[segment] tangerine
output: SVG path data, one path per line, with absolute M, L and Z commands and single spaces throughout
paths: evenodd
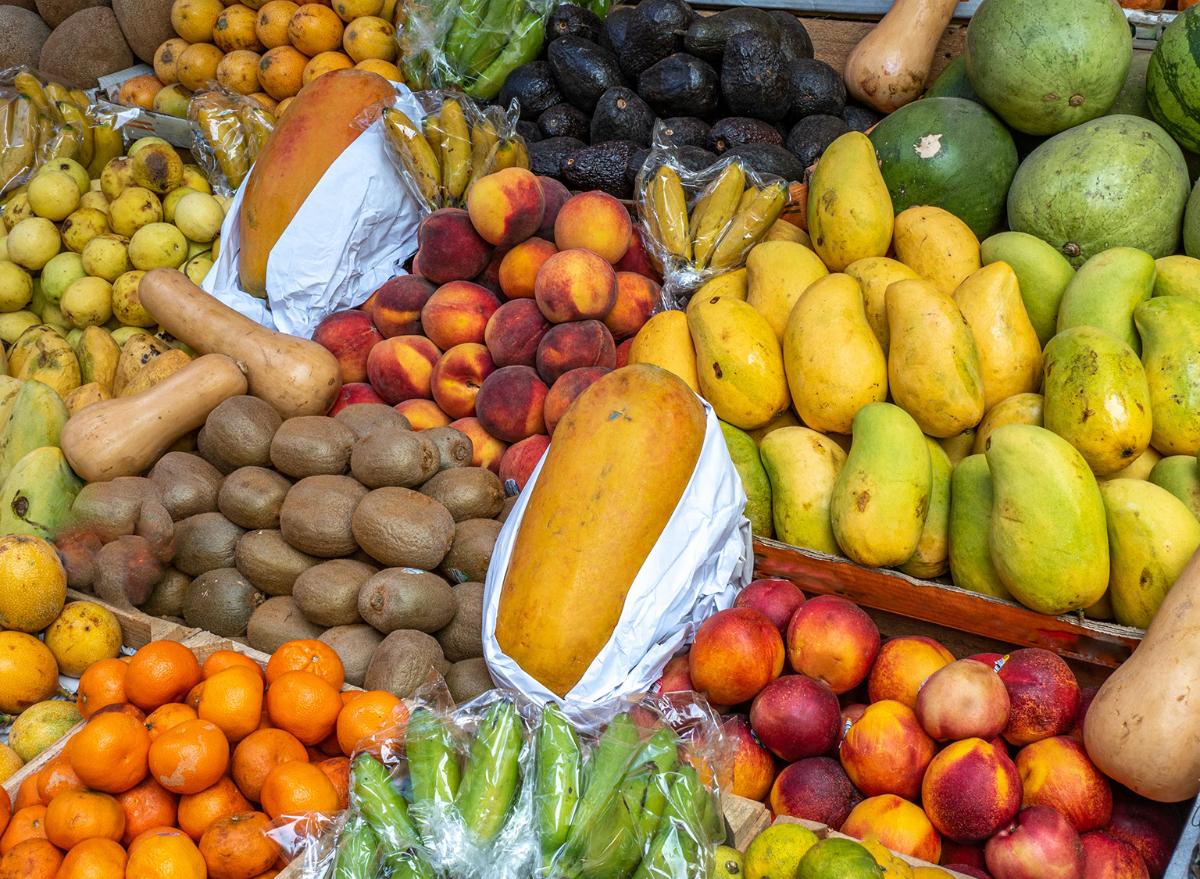
M 268 686 L 288 672 L 302 671 L 314 674 L 324 679 L 339 691 L 345 683 L 345 670 L 341 659 L 331 647 L 316 639 L 297 639 L 285 643 L 275 650 L 268 662 L 265 673 Z
M 145 725 L 149 733 L 152 742 L 170 729 L 184 722 L 197 719 L 198 715 L 194 709 L 182 703 L 168 703 L 152 711 L 146 718 Z
M 38 788 L 38 777 L 40 773 L 34 773 L 23 780 L 18 788 L 16 796 L 13 800 L 13 812 L 35 805 L 46 805 L 41 798 Z
M 267 692 L 267 707 L 271 721 L 278 727 L 291 733 L 305 745 L 316 745 L 336 730 L 337 719 L 343 704 L 338 690 L 324 679 L 312 673 L 303 671 L 291 671 L 283 674 L 272 683 Z
M 261 803 L 266 813 L 275 819 L 288 815 L 296 815 L 309 812 L 332 812 L 340 809 L 340 799 L 337 791 L 327 775 L 315 764 L 294 762 L 279 765 L 273 768 L 264 781 L 261 793 Z
M 20 843 L 30 839 L 46 839 L 45 821 L 47 807 L 43 805 L 33 805 L 17 811 L 13 814 L 4 832 L 0 837 L 0 856 L 7 854 L 10 850 Z
M 344 706 L 338 717 L 336 726 L 338 742 L 344 755 L 352 756 L 359 741 L 382 731 L 395 728 L 399 730 L 398 738 L 403 739 L 403 730 L 409 718 L 409 711 L 399 699 L 392 694 L 381 690 L 374 690 L 363 693 Z
M 175 826 L 180 796 L 164 789 L 153 777 L 148 777 L 129 790 L 114 796 L 121 805 L 126 815 L 125 831 L 121 841 L 122 845 L 129 846 L 135 838 L 149 829 L 162 826 Z
M 131 702 L 146 711 L 151 711 L 168 702 L 179 702 L 201 679 L 200 665 L 194 653 L 184 645 L 171 641 L 154 641 L 139 649 L 130 660 L 125 682 L 126 692 Z
M 76 704 L 84 719 L 88 719 L 97 710 L 107 705 L 127 702 L 124 683 L 129 664 L 117 658 L 109 658 L 98 661 L 86 669 L 79 680 Z
M 237 743 L 257 729 L 260 721 L 263 703 L 264 688 L 262 675 L 241 666 L 232 666 L 216 673 L 205 682 L 199 705 L 198 715 L 201 719 L 210 721 L 220 728 L 230 743 Z
M 103 838 L 93 838 L 77 844 L 68 851 L 59 868 L 56 879 L 116 879 L 124 876 L 127 859 L 126 851 L 119 843 Z
M 48 762 L 36 775 L 38 795 L 42 804 L 48 804 L 57 794 L 69 790 L 85 790 L 87 787 L 75 772 L 68 757 L 59 756 Z
M 279 847 L 266 833 L 274 827 L 271 819 L 261 812 L 250 811 L 218 818 L 206 829 L 199 843 L 199 849 L 207 865 L 209 879 L 251 879 L 272 867 L 279 855 Z
M 124 834 L 126 819 L 122 805 L 113 797 L 102 792 L 69 790 L 56 795 L 47 807 L 46 822 L 47 838 L 57 847 L 67 850 L 88 839 L 101 838 L 119 841 Z
M 206 879 L 207 868 L 203 857 L 193 841 L 183 831 L 172 828 L 156 828 L 143 834 L 130 846 L 125 879 L 162 879 L 166 877 L 173 879 Z
M 0 858 L 0 879 L 55 879 L 63 860 L 63 853 L 46 839 L 31 839 L 17 845 Z
M 74 738 L 71 748 L 71 767 L 88 788 L 107 793 L 120 793 L 130 789 L 147 776 L 147 756 L 151 745 L 149 733 L 143 723 L 128 714 L 113 712 L 95 714 Z
M 204 661 L 201 668 L 202 680 L 206 680 L 221 671 L 233 666 L 245 667 L 257 673 L 260 679 L 265 679 L 263 670 L 252 658 L 233 650 L 217 650 Z
M 281 729 L 268 728 L 255 731 L 240 742 L 234 750 L 232 761 L 232 777 L 244 795 L 255 802 L 259 801 L 263 782 L 270 771 L 277 765 L 290 762 L 308 762 L 308 755 L 304 746 L 295 736 Z
M 328 758 L 316 764 L 325 774 L 333 784 L 338 794 L 342 810 L 349 809 L 349 786 L 351 762 L 349 757 L 342 756 Z
M 197 719 L 179 724 L 161 735 L 149 748 L 149 767 L 151 775 L 168 790 L 180 794 L 198 793 L 216 783 L 224 773 L 230 758 L 229 744 L 224 734 L 216 725 L 208 721 Z
M 241 813 L 251 811 L 253 807 L 239 789 L 233 780 L 227 776 L 222 776 L 215 784 L 204 790 L 194 794 L 184 795 L 179 801 L 178 824 L 197 843 L 214 820 Z

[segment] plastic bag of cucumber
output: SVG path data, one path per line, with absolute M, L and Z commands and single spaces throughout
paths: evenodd
M 387 738 L 361 742 L 352 763 L 349 809 L 339 818 L 340 829 L 306 852 L 303 877 L 353 879 L 386 876 L 417 879 L 704 879 L 712 874 L 714 849 L 726 838 L 718 788 L 732 779 L 732 750 L 712 709 L 694 694 L 649 696 L 618 714 L 605 726 L 576 727 L 554 704 L 542 709 L 512 691 L 495 690 L 449 712 L 433 704 L 415 707 L 404 729 Z

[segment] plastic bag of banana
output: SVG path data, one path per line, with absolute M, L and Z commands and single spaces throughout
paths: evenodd
M 254 99 L 232 92 L 214 84 L 213 88 L 195 93 L 190 101 L 188 114 L 191 126 L 193 143 L 192 151 L 197 161 L 205 171 L 215 191 L 220 195 L 229 196 L 235 192 L 248 173 L 275 124 L 275 117 Z

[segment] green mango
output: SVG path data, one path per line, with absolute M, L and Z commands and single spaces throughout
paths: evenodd
M 759 450 L 763 466 L 770 481 L 775 537 L 782 542 L 832 555 L 840 555 L 840 550 L 833 532 L 830 509 L 834 485 L 846 461 L 846 453 L 833 439 L 805 427 L 789 426 L 774 430 L 763 437 Z
M 1183 502 L 1196 518 L 1200 521 L 1200 464 L 1195 457 L 1184 455 L 1165 457 L 1156 463 L 1150 473 L 1149 481 L 1155 485 L 1166 490 Z
M 0 375 L 0 429 L 6 424 L 19 392 L 23 384 L 23 381 L 7 375 Z
M 1162 455 L 1196 455 L 1200 448 L 1200 302 L 1182 297 L 1158 297 L 1139 305 L 1133 315 L 1145 343 L 1142 359 L 1149 387 L 1153 427 L 1151 443 Z
M 1200 523 L 1182 501 L 1165 489 L 1144 480 L 1110 480 L 1100 486 L 1106 512 L 1110 562 L 1109 594 L 1117 623 L 1143 629 L 1148 627 L 1163 600 L 1187 562 L 1200 544 Z
M 724 422 L 719 422 L 729 454 L 740 477 L 747 499 L 744 515 L 750 520 L 753 534 L 769 538 L 773 536 L 771 486 L 761 460 L 758 446 L 748 434 Z
M 949 565 L 952 578 L 956 586 L 976 593 L 1012 601 L 1012 596 L 998 574 L 992 561 L 989 539 L 994 498 L 991 476 L 984 453 L 965 457 L 954 469 L 951 481 L 951 498 L 949 522 Z
M 69 412 L 57 392 L 46 384 L 35 380 L 24 381 L 13 402 L 0 435 L 0 485 L 4 482 L 17 463 L 32 450 L 46 446 L 58 446 L 61 431 L 69 417 Z
M 1156 259 L 1156 275 L 1152 297 L 1181 296 L 1200 302 L 1200 259 L 1182 255 L 1173 255 Z
M 906 562 L 916 550 L 922 534 L 932 491 L 932 467 L 926 438 L 912 417 L 898 406 L 883 402 L 869 404 L 858 411 L 854 417 L 852 446 L 834 487 L 831 504 L 833 532 L 842 551 L 855 562 L 870 567 L 896 566 Z
M 953 466 L 957 466 L 964 458 L 972 454 L 972 449 L 976 441 L 978 428 L 970 428 L 962 433 L 951 437 L 938 439 L 937 442 L 949 457 Z
M 930 500 L 921 535 L 914 553 L 905 563 L 899 566 L 899 570 L 914 577 L 929 579 L 943 575 L 949 570 L 948 550 L 950 505 L 951 501 L 951 479 L 955 468 L 947 453 L 937 441 L 927 436 L 926 443 L 930 455 L 932 476 Z
M 1075 274 L 1074 268 L 1062 254 L 1048 243 L 1030 234 L 1010 231 L 990 236 L 981 243 L 981 263 L 986 265 L 999 261 L 1007 263 L 1017 275 L 1020 292 L 1029 318 L 1043 348 L 1056 332 L 1059 307 L 1066 287 Z
M 1095 478 L 1082 455 L 1065 440 L 1049 430 L 1031 425 L 1009 424 L 993 432 L 985 455 L 993 483 L 994 499 L 989 541 L 991 557 L 1001 580 L 1015 598 L 1038 613 L 1060 614 L 1087 607 L 1101 598 L 1109 582 L 1109 558 L 1104 506 Z
M 0 533 L 31 535 L 53 542 L 68 519 L 75 499 L 84 483 L 73 471 L 58 447 L 47 446 L 33 450 L 17 462 L 0 488 Z
M 1153 426 L 1150 393 L 1142 363 L 1129 345 L 1109 331 L 1091 326 L 1076 326 L 1058 333 L 1046 347 L 1044 359 L 1044 427 L 1069 441 L 1083 456 L 1096 476 L 1108 475 L 1124 468 L 1141 456 L 1150 443 Z
M 1133 321 L 1133 313 L 1138 304 L 1150 298 L 1155 285 L 1156 269 L 1154 258 L 1144 251 L 1128 247 L 1115 247 L 1096 254 L 1084 263 L 1067 286 L 1060 305 L 1057 326 L 1058 333 L 1075 326 L 1091 326 L 1108 330 L 1126 342 L 1140 356 L 1143 345 Z

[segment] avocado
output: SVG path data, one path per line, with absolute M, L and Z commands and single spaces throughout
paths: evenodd
M 583 141 L 585 144 L 589 142 L 591 121 L 589 117 L 571 104 L 563 102 L 550 107 L 538 117 L 538 126 L 544 138 L 570 137 Z
M 674 53 L 647 68 L 638 79 L 638 92 L 655 111 L 661 114 L 704 116 L 711 114 L 717 107 L 719 88 L 718 74 L 707 62 L 686 53 Z
M 786 118 L 792 122 L 813 115 L 839 116 L 845 107 L 846 91 L 844 83 L 837 71 L 825 62 L 813 59 L 800 59 L 789 63 L 791 87 L 791 105 Z
M 749 31 L 756 31 L 774 40 L 779 40 L 779 24 L 767 13 L 754 7 L 735 7 L 709 16 L 697 18 L 688 29 L 683 41 L 685 50 L 690 53 L 712 63 L 720 62 L 724 52 L 726 43 L 733 34 Z
M 644 146 L 650 144 L 656 118 L 653 110 L 632 90 L 622 87 L 608 89 L 601 97 L 591 120 L 590 133 L 590 142 L 597 143 L 613 140 L 629 140 Z
M 572 137 L 552 137 L 536 142 L 526 143 L 530 159 L 530 169 L 535 175 L 561 179 L 566 162 L 569 157 L 586 146 L 583 141 Z
M 799 161 L 806 168 L 814 163 L 833 141 L 850 130 L 848 126 L 840 117 L 820 114 L 806 117 L 798 122 L 789 133 L 786 142 L 786 147 Z
M 609 12 L 603 21 L 597 42 L 600 47 L 618 56 L 623 52 L 628 25 L 634 12 L 634 6 L 619 6 Z
M 547 51 L 547 58 L 560 90 L 568 102 L 588 113 L 593 111 L 599 98 L 608 88 L 628 85 L 613 54 L 577 36 L 564 36 L 552 42 Z
M 550 42 L 560 37 L 570 35 L 579 37 L 594 43 L 598 38 L 602 21 L 596 14 L 587 8 L 567 3 L 559 6 L 548 16 L 545 27 L 545 41 Z
M 537 142 L 543 139 L 542 133 L 535 122 L 522 120 L 517 122 L 516 127 L 516 133 L 522 137 L 528 144 Z
M 535 121 L 539 115 L 551 106 L 564 101 L 549 64 L 544 61 L 534 61 L 518 67 L 511 72 L 503 84 L 499 93 L 499 104 L 505 108 L 515 99 L 519 102 L 520 118 L 526 121 Z
M 631 189 L 636 186 L 636 179 L 651 151 L 646 148 L 642 148 L 631 154 L 626 163 L 625 175 L 627 183 L 630 185 Z
M 784 10 L 768 10 L 768 14 L 774 19 L 779 27 L 779 42 L 780 48 L 786 60 L 790 61 L 814 57 L 814 52 L 810 36 L 802 22 L 794 15 Z
M 617 56 L 622 70 L 629 78 L 634 78 L 657 62 L 670 55 L 681 51 L 683 47 L 682 35 L 693 21 L 696 13 L 682 0 L 642 0 L 636 7 L 627 27 L 623 49 Z
M 639 145 L 630 141 L 610 141 L 578 150 L 567 158 L 562 172 L 566 183 L 572 188 L 584 191 L 600 189 L 618 198 L 630 198 L 632 189 L 625 176 L 625 169 L 630 156 L 639 149 Z
M 731 116 L 720 120 L 711 127 L 708 147 L 719 154 L 732 147 L 743 144 L 764 143 L 782 146 L 785 139 L 774 126 L 761 120 L 748 117 Z
M 762 34 L 754 32 L 743 32 L 734 35 L 727 41 L 721 67 L 721 91 L 734 115 L 750 116 L 768 121 L 776 121 L 783 118 L 790 105 L 790 81 L 789 68 L 777 43 Z
M 691 116 L 677 116 L 663 119 L 663 134 L 672 145 L 679 146 L 694 146 L 706 149 L 709 143 L 710 131 L 709 125 L 701 119 Z
M 677 155 L 681 165 L 690 172 L 699 172 L 707 169 L 719 159 L 717 155 L 701 147 L 686 145 L 678 148 Z
M 848 103 L 840 115 L 851 131 L 865 132 L 884 118 L 881 114 L 872 109 L 856 103 Z
M 746 165 L 761 173 L 775 175 L 789 182 L 803 180 L 804 168 L 792 153 L 782 146 L 770 143 L 751 143 L 730 147 L 722 156 L 736 156 L 742 159 Z

